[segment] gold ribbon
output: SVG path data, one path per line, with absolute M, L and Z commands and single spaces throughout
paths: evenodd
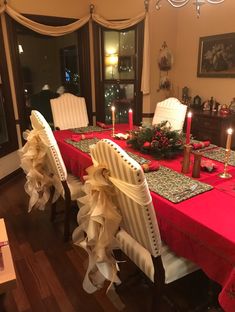
M 107 290 L 108 291 L 113 283 L 121 283 L 117 275 L 118 270 L 118 266 L 113 254 L 113 250 L 115 247 L 115 236 L 121 221 L 121 216 L 118 211 L 117 207 L 114 202 L 115 191 L 113 186 L 108 180 L 109 171 L 102 165 L 95 166 L 97 167 L 92 166 L 87 169 L 88 174 L 84 187 L 85 196 L 79 199 L 79 202 L 83 204 L 79 211 L 77 219 L 79 226 L 73 231 L 73 243 L 85 249 L 89 256 L 89 262 L 86 274 L 83 283 L 83 287 L 86 292 L 91 293 L 102 287 L 104 282 L 106 279 L 111 282 Z
M 24 137 L 27 141 L 26 143 L 20 151 L 21 166 L 26 174 L 26 182 L 24 187 L 26 192 L 30 197 L 28 209 L 29 213 L 34 207 L 40 210 L 44 210 L 46 204 L 50 198 L 50 190 L 53 185 L 55 190 L 52 202 L 55 202 L 62 193 L 62 186 L 58 177 L 52 173 L 49 167 L 49 163 L 47 157 L 47 148 L 40 137 L 43 130 L 28 130 L 24 133 Z

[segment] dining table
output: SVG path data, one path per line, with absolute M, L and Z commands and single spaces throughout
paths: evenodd
M 209 278 L 221 285 L 221 289 L 218 299 L 221 306 L 226 312 L 235 312 L 235 167 L 234 163 L 228 165 L 227 170 L 231 174 L 231 178 L 225 179 L 221 178 L 219 174 L 224 172 L 224 161 L 213 160 L 215 168 L 212 172 L 200 170 L 200 178 L 192 178 L 192 169 L 194 156 L 191 152 L 189 173 L 185 174 L 181 173 L 183 156 L 182 154 L 177 156 L 172 159 L 164 159 L 158 160 L 159 164 L 171 172 L 176 173 L 181 177 L 183 176 L 190 180 L 203 185 L 209 186 L 206 190 L 189 198 L 175 202 L 164 196 L 150 189 L 153 203 L 162 239 L 178 256 L 182 256 L 192 261 L 198 265 Z M 73 143 L 80 134 L 75 133 L 73 129 L 61 130 L 53 131 L 67 170 L 81 179 L 86 175 L 86 168 L 92 165 L 92 160 L 88 152 L 80 149 Z M 90 132 L 94 142 L 104 138 L 110 139 L 114 141 L 126 151 L 142 157 L 149 161 L 153 161 L 153 156 L 149 154 L 143 154 L 129 146 L 126 140 L 113 136 L 113 129 L 101 129 L 98 132 L 94 127 L 94 131 Z M 115 126 L 115 133 L 119 133 L 123 134 L 127 133 L 128 125 L 124 124 L 119 124 Z M 202 156 L 202 160 L 208 160 L 209 153 L 205 152 Z M 218 147 L 212 146 L 213 149 L 218 151 Z M 86 133 L 83 138 L 86 140 Z

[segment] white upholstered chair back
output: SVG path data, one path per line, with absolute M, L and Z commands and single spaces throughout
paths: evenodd
M 54 123 L 54 127 L 58 127 L 61 130 L 72 128 L 83 127 L 88 126 L 89 122 L 87 113 L 87 109 L 85 100 L 83 97 L 79 97 L 69 93 L 63 93 L 60 97 L 50 100 L 53 118 Z
M 39 130 L 39 135 L 42 141 L 45 145 L 48 159 L 49 159 L 49 164 L 48 164 L 53 172 L 54 173 L 58 176 L 61 181 L 65 181 L 67 178 L 67 171 L 63 160 L 57 143 L 55 139 L 52 131 L 49 125 L 41 113 L 35 110 L 32 110 L 30 118 L 33 129 L 38 130 Z
M 122 229 L 141 245 L 148 250 L 151 255 L 155 257 L 160 254 L 161 240 L 156 217 L 146 180 L 141 166 L 134 160 L 122 149 L 113 141 L 106 139 L 100 141 L 95 145 L 90 148 L 94 164 L 98 163 L 106 166 L 110 172 L 110 177 L 120 180 L 128 184 L 125 186 L 132 191 L 136 197 L 137 201 L 146 202 L 149 204 L 141 205 L 127 195 L 122 191 L 121 191 L 115 186 L 117 194 L 118 207 L 119 207 L 122 217 Z
M 156 216 L 147 184 L 143 171 L 139 164 L 134 160 L 121 148 L 111 140 L 105 139 L 90 147 L 91 154 L 94 165 L 98 165 L 105 166 L 109 171 L 109 179 L 114 186 L 117 194 L 116 199 L 119 210 L 122 217 L 122 222 L 119 230 L 116 234 L 116 240 L 119 247 L 149 278 L 153 282 L 157 285 L 160 282 L 170 283 L 194 271 L 199 268 L 195 264 L 182 257 L 177 257 L 161 239 Z
M 167 120 L 170 124 L 172 130 L 180 130 L 180 132 L 183 128 L 186 113 L 187 109 L 187 106 L 181 103 L 178 99 L 171 97 L 161 102 L 157 103 L 152 123 L 152 125 L 158 124 L 163 121 Z

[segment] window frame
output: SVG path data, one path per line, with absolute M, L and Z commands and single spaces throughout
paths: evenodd
M 9 77 L 6 58 L 4 42 L 1 23 L 0 25 L 0 60 L 1 58 L 0 67 L 1 82 L 0 86 L 3 100 L 3 107 L 5 115 L 6 125 L 8 137 L 8 140 L 0 145 L 0 157 L 6 156 L 8 154 L 15 151 L 19 148 L 18 143 L 16 127 L 17 122 L 15 119 L 13 104 L 10 85 Z
M 103 32 L 112 29 L 108 29 L 94 22 L 93 25 L 94 56 L 95 74 L 95 87 L 96 109 L 96 120 L 104 122 L 105 120 L 105 116 L 104 101 L 104 87 L 105 83 L 119 82 L 119 84 L 123 84 L 134 83 L 134 95 L 133 112 L 133 116 L 134 124 L 138 125 L 142 122 L 143 106 L 143 95 L 141 91 L 141 79 L 143 59 L 143 51 L 144 29 L 144 22 L 142 21 L 136 25 L 121 31 L 126 31 L 130 30 L 135 29 L 136 35 L 135 34 L 136 56 L 135 79 L 119 79 L 121 80 L 113 79 L 115 80 L 109 79 L 107 80 L 105 79 L 103 62 L 104 58 L 104 53 Z

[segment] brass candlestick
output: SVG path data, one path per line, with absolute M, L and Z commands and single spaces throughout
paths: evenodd
M 220 177 L 225 179 L 233 177 L 232 176 L 231 174 L 227 173 L 227 169 L 230 153 L 230 149 L 226 149 L 225 156 L 224 169 L 223 173 L 220 173 L 219 176 Z
M 112 120 L 112 137 L 116 136 L 115 135 L 115 122 L 116 121 Z
M 187 144 L 185 145 L 184 146 L 184 152 L 183 161 L 182 168 L 181 172 L 185 174 L 189 173 L 190 169 L 190 155 L 192 147 L 192 146 Z

